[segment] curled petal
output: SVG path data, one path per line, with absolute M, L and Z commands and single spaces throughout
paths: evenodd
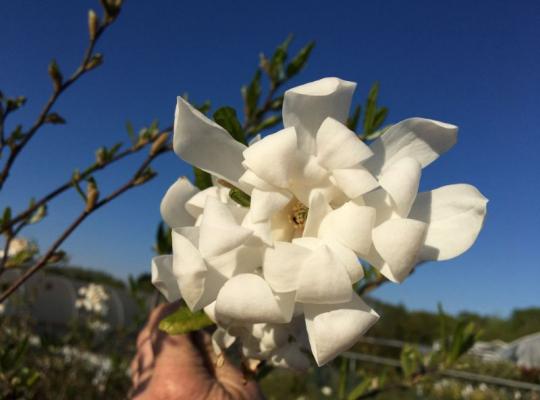
M 298 277 L 304 263 L 310 256 L 312 252 L 305 248 L 292 243 L 282 242 L 276 242 L 274 249 L 270 248 L 266 250 L 264 256 L 263 268 L 264 278 L 275 292 L 289 292 L 297 290 L 298 286 Z
M 334 77 L 329 77 L 290 89 L 285 92 L 283 107 L 283 121 L 285 127 L 296 127 L 298 134 L 298 142 L 301 148 L 308 153 L 315 154 L 316 149 L 315 138 L 316 133 L 322 123 L 328 116 L 340 122 L 344 123 L 347 119 L 353 93 L 356 87 L 356 83 L 342 80 Z
M 251 194 L 251 216 L 254 223 L 263 221 L 269 219 L 277 212 L 286 206 L 292 198 L 291 194 L 285 191 L 265 191 L 254 188 Z
M 290 180 L 301 175 L 307 161 L 307 156 L 298 150 L 297 141 L 297 135 L 294 128 L 287 128 L 265 137 L 260 141 L 247 148 L 243 153 L 244 159 L 244 165 L 256 175 L 260 179 L 280 188 L 286 189 L 289 185 Z
M 152 259 L 151 276 L 151 282 L 169 302 L 180 300 L 181 296 L 178 284 L 172 270 L 172 255 L 160 255 L 162 256 L 157 256 Z
M 224 328 L 218 327 L 212 335 L 212 346 L 214 351 L 216 355 L 220 355 L 223 351 L 231 346 L 235 342 L 236 338 L 228 333 Z
M 253 188 L 257 188 L 261 190 L 270 191 L 277 191 L 280 189 L 275 186 L 267 182 L 260 178 L 251 170 L 247 169 L 238 181 L 246 187 L 251 189 Z M 248 193 L 252 193 L 249 189 Z
M 329 213 L 322 221 L 319 230 L 319 237 L 324 240 L 334 240 L 351 249 L 360 254 L 367 254 L 371 245 L 371 233 L 375 220 L 375 209 L 368 207 L 359 205 L 353 201 L 349 201 L 342 206 Z
M 168 189 L 162 200 L 160 207 L 160 211 L 163 219 L 169 227 L 174 228 L 182 226 L 192 225 L 194 221 L 194 217 L 188 213 L 186 206 L 186 202 L 196 194 L 199 190 L 185 177 L 181 177 Z
M 345 267 L 327 246 L 321 246 L 313 251 L 300 270 L 298 277 L 298 288 L 296 292 L 296 301 L 303 303 L 322 304 L 330 304 L 343 303 L 349 301 L 352 295 L 351 281 Z
M 470 248 L 475 241 L 483 225 L 487 209 L 487 200 L 475 187 L 465 184 L 456 184 L 442 187 L 429 192 L 419 193 L 410 213 L 410 217 L 424 222 L 428 224 L 424 245 L 421 251 L 420 258 L 424 260 L 446 260 L 458 256 Z
M 227 131 L 197 110 L 182 98 L 178 96 L 174 125 L 174 136 L 173 145 L 175 153 L 185 161 L 220 178 L 224 179 L 237 186 L 238 181 L 244 170 L 242 163 L 243 158 L 242 153 L 246 146 L 233 139 Z
M 379 183 L 378 182 L 369 171 L 361 167 L 355 167 L 357 168 L 337 169 L 333 170 L 332 173 L 336 186 L 350 199 L 354 199 L 378 187 Z
M 201 255 L 198 250 L 189 239 L 181 234 L 176 230 L 172 230 L 173 259 L 173 275 L 177 278 L 181 293 L 188 306 L 192 311 L 197 310 L 205 306 L 205 301 L 202 301 L 205 290 L 206 277 L 208 269 Z
M 373 244 L 378 253 L 387 265 L 384 271 L 381 267 L 381 272 L 389 279 L 395 282 L 401 282 L 407 277 L 418 260 L 418 256 L 423 244 L 426 230 L 428 225 L 417 220 L 397 218 L 389 220 L 376 227 L 373 231 Z
M 390 165 L 379 178 L 379 182 L 381 186 L 390 196 L 395 206 L 397 213 L 402 217 L 407 217 L 418 192 L 422 165 L 416 160 L 409 157 L 405 157 Z
M 270 358 L 270 363 L 274 366 L 282 368 L 289 368 L 298 371 L 306 371 L 310 366 L 310 362 L 309 360 L 296 343 L 289 343 L 284 346 L 279 348 L 274 352 Z
M 226 203 L 228 199 L 230 189 L 216 186 L 212 186 L 197 193 L 187 201 L 185 207 L 189 214 L 195 218 L 197 218 L 203 213 L 205 204 L 208 196 L 213 197 L 220 200 L 224 203 Z
M 318 304 L 306 304 L 304 307 L 306 320 L 306 324 L 311 350 L 318 365 L 321 366 L 330 361 L 342 352 L 348 349 L 357 342 L 360 338 L 379 318 L 378 314 L 373 310 L 357 295 L 353 293 L 352 299 L 348 302 L 343 304 L 326 305 Z
M 215 198 L 208 196 L 201 223 L 200 230 L 199 248 L 203 257 L 207 258 L 219 255 L 227 252 L 242 244 L 252 235 L 252 231 L 240 226 L 234 216 L 229 207 Z
M 325 197 L 321 190 L 315 190 L 311 192 L 309 199 L 309 210 L 305 224 L 304 228 L 303 237 L 317 237 L 319 228 L 322 221 L 327 214 L 332 211 L 332 210 Z
M 263 322 L 272 323 L 288 323 L 292 318 L 294 307 L 294 294 L 285 293 L 281 294 L 274 294 L 267 282 L 260 276 L 253 274 L 240 274 L 227 281 L 219 292 L 216 303 L 216 315 L 219 321 L 225 323 L 229 322 L 246 323 L 259 323 Z
M 374 156 L 367 160 L 365 165 L 373 174 L 377 176 L 394 163 L 403 158 L 408 157 L 414 158 L 421 164 L 422 168 L 428 165 L 448 150 L 456 143 L 457 137 L 457 127 L 453 125 L 433 120 L 421 118 L 411 118 L 400 122 L 392 126 L 380 137 L 373 142 L 370 146 L 374 154 Z
M 317 132 L 316 139 L 317 151 L 316 156 L 319 163 L 329 170 L 352 167 L 372 156 L 372 152 L 370 148 L 359 139 L 355 133 L 350 130 L 342 123 L 328 116 L 322 123 Z

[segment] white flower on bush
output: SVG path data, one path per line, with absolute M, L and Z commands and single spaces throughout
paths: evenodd
M 108 313 L 108 307 L 107 303 L 109 296 L 103 286 L 97 284 L 91 283 L 78 289 L 78 293 L 80 297 L 77 299 L 75 304 L 76 308 L 84 310 L 92 314 L 103 316 Z
M 368 146 L 344 125 L 356 84 L 335 78 L 326 78 L 287 91 L 284 98 L 283 117 L 285 128 L 260 140 L 248 147 L 236 141 L 220 126 L 178 97 L 175 120 L 174 151 L 186 161 L 251 195 L 250 209 L 242 207 L 229 200 L 228 189 L 219 185 L 200 192 L 185 179 L 178 180 L 167 192 L 161 204 L 162 217 L 173 229 L 173 256 L 155 257 L 152 268 L 153 282 L 170 301 L 183 297 L 192 311 L 211 306 L 218 322 L 229 336 L 237 326 L 252 327 L 261 324 L 286 324 L 304 314 L 310 346 L 318 365 L 324 364 L 355 343 L 379 317 L 352 291 L 352 285 L 364 276 L 358 257 L 367 260 L 391 281 L 402 282 L 418 262 L 453 258 L 467 250 L 474 242 L 483 224 L 487 201 L 474 187 L 465 184 L 453 185 L 418 194 L 421 170 L 456 143 L 457 127 L 440 122 L 421 118 L 408 119 L 390 127 Z

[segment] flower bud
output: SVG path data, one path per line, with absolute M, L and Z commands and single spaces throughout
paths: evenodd
M 90 40 L 95 40 L 96 36 L 100 23 L 99 19 L 97 15 L 94 10 L 89 10 L 88 15 L 88 24 L 89 34 Z
M 165 132 L 160 135 L 157 138 L 153 143 L 151 147 L 150 154 L 152 156 L 156 154 L 162 149 L 164 145 L 167 141 L 169 137 L 169 132 Z
M 100 53 L 95 53 L 90 60 L 86 63 L 85 68 L 88 71 L 93 69 L 97 67 L 103 63 L 103 55 Z
M 48 72 L 53 82 L 53 86 L 56 92 L 60 90 L 62 86 L 63 78 L 58 65 L 55 60 L 52 60 L 48 68 Z
M 87 187 L 86 200 L 86 204 L 85 211 L 88 212 L 92 210 L 97 202 L 99 197 L 99 191 L 96 184 L 94 180 L 89 180 L 88 183 Z

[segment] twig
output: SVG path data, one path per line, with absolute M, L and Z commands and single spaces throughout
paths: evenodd
M 38 200 L 30 207 L 29 207 L 10 220 L 8 224 L 4 226 L 4 229 L 11 228 L 16 224 L 26 219 L 41 206 L 47 203 L 73 186 L 73 181 L 70 179 Z M 119 153 L 108 161 L 107 161 L 102 164 L 95 164 L 86 169 L 82 172 L 78 181 L 81 181 L 85 179 L 95 172 L 101 170 L 122 159 L 129 155 L 137 153 L 148 145 L 154 143 L 150 141 L 142 146 L 134 146 Z M 168 127 L 157 134 L 156 136 L 158 136 L 162 133 L 171 131 L 173 127 Z
M 149 155 L 140 166 L 134 175 L 130 180 L 103 199 L 95 203 L 93 206 L 82 211 L 80 215 L 71 223 L 49 248 L 45 254 L 33 266 L 28 269 L 9 286 L 0 296 L 0 304 L 4 301 L 35 273 L 47 264 L 48 261 L 54 254 L 62 244 L 85 219 L 95 211 L 127 191 L 134 187 L 145 183 L 149 180 L 141 180 L 146 169 L 156 157 L 167 152 L 168 146 L 161 151 Z
M 103 33 L 115 20 L 115 18 L 111 19 L 107 19 L 100 25 L 95 34 L 90 40 L 80 65 L 70 77 L 55 88 L 33 125 L 25 132 L 21 141 L 11 147 L 11 151 L 5 164 L 0 173 L 0 189 L 1 191 L 9 175 L 11 169 L 15 161 L 22 150 L 45 122 L 47 116 L 61 94 L 70 86 L 86 73 L 94 68 L 89 68 L 89 63 L 93 55 L 93 51 L 97 42 Z

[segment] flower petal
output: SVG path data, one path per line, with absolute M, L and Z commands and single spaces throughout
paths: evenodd
M 301 176 L 301 173 L 307 161 L 307 156 L 298 150 L 296 132 L 294 128 L 287 128 L 267 136 L 260 141 L 247 148 L 243 153 L 245 166 L 261 179 L 273 185 L 284 189 L 288 188 L 289 182 L 294 176 Z
M 319 230 L 319 237 L 324 240 L 334 240 L 351 249 L 360 254 L 367 254 L 371 245 L 371 232 L 375 219 L 375 209 L 365 206 L 361 206 L 350 200 L 342 206 L 334 210 L 325 217 L 321 223 Z
M 332 304 L 341 303 L 349 301 L 352 295 L 352 284 L 346 269 L 336 256 L 325 246 L 321 246 L 313 251 L 309 258 L 305 261 L 299 272 L 298 279 L 298 288 L 296 292 L 296 301 L 301 303 L 324 304 Z
M 455 184 L 446 186 L 427 192 L 419 193 L 410 213 L 410 217 L 425 222 L 428 226 L 425 240 L 420 257 L 424 260 L 446 260 L 458 256 L 470 248 L 475 241 L 484 223 L 488 200 L 473 186 L 465 184 Z
M 173 145 L 175 153 L 185 161 L 220 178 L 224 179 L 238 186 L 238 181 L 244 170 L 242 163 L 243 158 L 242 153 L 246 146 L 233 139 L 227 131 L 197 110 L 182 98 L 178 96 L 174 125 L 174 136 Z
M 206 202 L 207 197 L 210 196 L 221 200 L 222 202 L 226 203 L 230 189 L 215 186 L 211 186 L 193 195 L 186 203 L 185 207 L 188 213 L 195 218 L 198 218 L 203 213 Z
M 212 335 L 212 346 L 215 354 L 220 355 L 223 351 L 231 346 L 235 342 L 236 338 L 228 333 L 224 328 L 218 327 Z
M 251 194 L 251 218 L 254 223 L 270 219 L 274 214 L 286 206 L 292 198 L 292 195 L 284 191 L 265 191 L 254 188 Z
M 169 227 L 174 228 L 182 226 L 192 225 L 194 222 L 194 217 L 188 213 L 186 206 L 186 202 L 196 194 L 199 190 L 185 177 L 181 177 L 168 189 L 163 198 L 160 207 L 160 211 L 163 219 Z
M 379 178 L 379 183 L 391 197 L 397 212 L 402 217 L 407 217 L 418 192 L 421 172 L 421 165 L 417 160 L 409 157 L 405 157 L 390 165 Z
M 378 253 L 388 266 L 392 274 L 384 274 L 388 279 L 399 282 L 403 281 L 408 275 L 418 260 L 419 252 L 423 245 L 427 224 L 416 220 L 398 218 L 389 220 L 376 227 L 373 231 L 373 244 Z M 380 273 L 385 273 L 382 269 Z
M 201 303 L 205 287 L 207 268 L 201 255 L 198 250 L 189 239 L 181 234 L 176 230 L 172 230 L 173 259 L 173 272 L 178 281 L 180 291 L 186 303 L 191 310 L 197 310 L 206 305 Z
M 365 165 L 373 174 L 377 176 L 392 164 L 405 157 L 410 157 L 416 159 L 424 168 L 449 149 L 456 143 L 457 137 L 457 127 L 453 125 L 433 120 L 421 118 L 411 118 L 402 121 L 392 126 L 380 137 L 373 142 L 370 146 L 375 155 L 366 161 Z
M 216 256 L 210 257 L 205 260 L 208 268 L 211 268 L 225 278 L 229 279 L 233 276 L 242 273 L 250 273 L 262 266 L 262 248 L 256 247 L 241 245 L 228 252 Z
M 304 263 L 310 256 L 312 252 L 306 248 L 287 242 L 276 242 L 274 249 L 270 248 L 266 250 L 264 255 L 263 270 L 264 278 L 275 292 L 288 292 L 295 291 L 298 287 L 298 276 Z
M 306 320 L 306 325 L 312 352 L 318 365 L 322 366 L 355 344 L 360 338 L 379 318 L 378 314 L 373 310 L 357 295 L 354 292 L 352 298 L 349 302 L 342 304 L 327 305 L 317 304 L 309 304 L 304 306 Z
M 316 139 L 316 155 L 318 162 L 328 170 L 351 167 L 360 163 L 373 155 L 371 149 L 359 139 L 355 133 L 347 128 L 344 124 L 328 116 L 322 123 L 317 132 Z
M 304 228 L 303 237 L 317 237 L 319 228 L 322 221 L 327 214 L 332 211 L 332 210 L 321 190 L 315 190 L 311 192 L 309 199 L 309 210 L 305 224 Z
M 310 366 L 310 361 L 300 349 L 296 343 L 289 343 L 279 348 L 274 352 L 270 358 L 270 362 L 273 366 L 283 368 L 287 368 L 292 369 L 298 371 L 306 371 Z
M 169 302 L 180 300 L 181 296 L 177 281 L 172 271 L 172 255 L 160 255 L 162 256 L 157 256 L 152 259 L 151 276 L 151 282 Z
M 298 143 L 303 150 L 311 154 L 315 154 L 316 149 L 315 138 L 316 133 L 322 123 L 327 117 L 331 117 L 340 122 L 344 123 L 347 119 L 353 93 L 356 87 L 356 83 L 342 80 L 338 78 L 329 77 L 290 89 L 285 92 L 283 107 L 283 121 L 285 127 L 296 127 L 298 134 Z
M 225 323 L 229 322 L 244 323 L 259 323 L 263 322 L 272 323 L 288 323 L 292 318 L 294 307 L 294 294 L 274 294 L 266 281 L 260 276 L 253 274 L 240 274 L 227 281 L 218 294 L 215 309 L 218 321 Z
M 201 223 L 200 230 L 199 248 L 204 258 L 216 256 L 227 252 L 239 246 L 252 236 L 252 231 L 239 225 L 229 207 L 218 200 L 218 199 L 208 196 Z
M 361 167 L 355 167 L 357 168 L 336 169 L 331 172 L 336 185 L 348 198 L 353 199 L 370 191 L 378 187 L 379 183 L 378 182 L 369 171 Z
M 280 189 L 273 185 L 260 178 L 251 170 L 247 169 L 238 181 L 246 187 L 251 188 L 257 188 L 261 190 L 270 191 L 275 191 Z M 249 194 L 252 192 L 248 189 L 247 193 Z

